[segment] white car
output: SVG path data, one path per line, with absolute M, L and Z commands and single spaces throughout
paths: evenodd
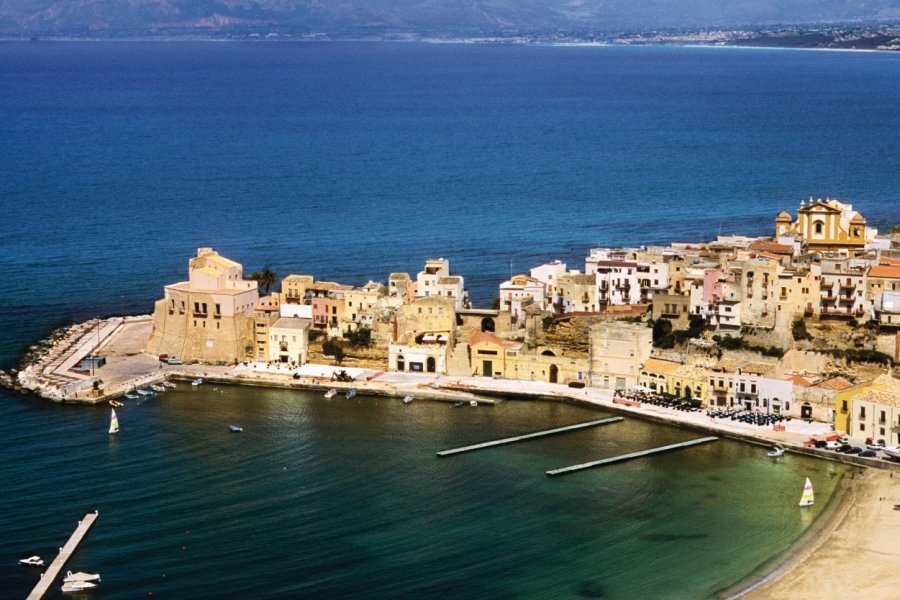
M 825 448 L 829 450 L 836 450 L 841 447 L 841 443 L 837 441 L 830 441 L 826 442 Z

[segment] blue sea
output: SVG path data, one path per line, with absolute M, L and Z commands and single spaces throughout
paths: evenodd
M 771 234 L 775 214 L 811 196 L 841 198 L 883 229 L 900 222 L 900 160 L 894 135 L 900 128 L 900 54 L 663 47 L 591 47 L 394 43 L 6 43 L 0 49 L 0 365 L 12 368 L 26 348 L 55 327 L 100 315 L 150 312 L 164 285 L 183 279 L 197 246 L 211 246 L 245 265 L 361 285 L 400 270 L 416 274 L 427 257 L 445 257 L 464 278 L 476 306 L 488 305 L 500 281 L 545 260 L 560 259 L 579 269 L 590 247 L 708 240 L 719 234 Z M 635 422 L 449 459 L 434 458 L 439 449 L 595 418 L 598 413 L 580 407 L 509 401 L 489 410 L 455 411 L 441 405 L 365 398 L 340 403 L 305 393 L 224 388 L 180 391 L 123 408 L 118 439 L 105 434 L 109 409 L 59 406 L 0 390 L 0 590 L 22 598 L 37 577 L 15 563 L 32 552 L 51 558 L 86 511 L 98 508 L 102 516 L 70 566 L 104 574 L 94 597 L 239 598 L 694 598 L 714 596 L 783 553 L 821 513 L 844 471 L 792 455 L 777 464 L 760 459 L 761 449 L 725 441 L 671 455 L 550 480 L 544 470 L 691 437 L 688 431 Z M 820 501 L 806 514 L 795 507 L 805 475 L 813 479 Z M 226 435 L 228 422 L 245 424 L 244 435 Z

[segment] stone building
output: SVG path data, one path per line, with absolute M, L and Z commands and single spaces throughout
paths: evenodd
M 590 369 L 591 385 L 605 389 L 625 389 L 636 386 L 639 381 L 641 366 L 649 359 L 652 348 L 652 330 L 646 326 L 619 322 L 595 322 L 590 325 Z
M 797 240 L 810 252 L 821 251 L 838 251 L 851 255 L 857 250 L 861 250 L 866 246 L 867 240 L 874 238 L 877 232 L 866 227 L 866 220 L 848 204 L 843 204 L 837 200 L 828 198 L 824 201 L 820 198 L 814 202 L 811 196 L 807 206 L 802 200 L 797 213 L 797 220 L 793 222 L 790 215 L 784 210 L 775 218 L 775 237 L 779 240 L 793 236 Z
M 221 256 L 211 248 L 199 248 L 195 258 L 189 259 L 189 280 L 165 286 L 163 298 L 155 303 L 152 329 L 146 348 L 147 352 L 155 355 L 166 354 L 186 361 L 229 362 L 246 357 L 254 358 L 254 315 L 259 300 L 257 282 L 243 279 L 242 265 Z

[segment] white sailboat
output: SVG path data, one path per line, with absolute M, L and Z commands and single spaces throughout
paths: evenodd
M 115 409 L 112 409 L 111 414 L 110 426 L 109 431 L 110 434 L 118 433 L 119 427 L 118 419 L 116 414 Z
M 802 496 L 798 506 L 802 507 L 807 506 L 814 504 L 814 498 L 813 487 L 809 478 L 807 476 Z

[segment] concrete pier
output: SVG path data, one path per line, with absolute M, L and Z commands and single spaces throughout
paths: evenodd
M 634 459 L 654 454 L 681 449 L 718 440 L 718 437 L 705 437 L 660 447 L 626 454 L 596 461 L 565 467 L 558 469 L 552 470 L 545 472 L 549 476 L 555 476 L 586 469 Z
M 64 546 L 60 548 L 60 552 L 47 569 L 42 575 L 41 579 L 28 596 L 26 600 L 40 600 L 54 583 L 66 563 L 77 548 L 99 515 L 98 511 L 86 514 L 78 525 Z
M 504 445 L 557 434 L 623 421 L 624 417 L 612 417 L 603 419 L 537 432 L 482 443 L 458 448 L 440 451 L 435 454 L 440 457 L 478 450 L 496 446 Z

